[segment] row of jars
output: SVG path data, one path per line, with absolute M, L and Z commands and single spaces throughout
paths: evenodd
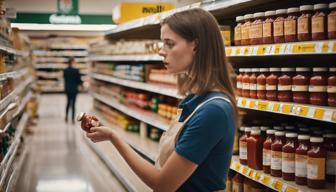
M 274 43 L 280 43 L 302 41 L 336 39 L 336 3 L 332 3 L 328 4 L 303 5 L 299 7 L 294 7 L 287 9 L 279 9 L 275 11 L 258 12 L 258 13 L 241 16 L 236 17 L 237 24 L 234 30 L 234 41 L 236 46 L 243 45 L 269 44 Z
M 266 128 L 266 132 L 261 127 L 261 131 L 258 127 L 242 127 L 239 129 L 245 133 L 239 138 L 239 155 L 240 163 L 246 165 L 251 168 L 257 170 L 263 170 L 265 173 L 270 174 L 275 177 L 281 177 L 285 180 L 290 181 L 294 181 L 300 185 L 308 185 L 308 187 L 318 189 L 324 188 L 326 181 L 331 182 L 335 182 L 336 168 L 336 134 L 330 133 L 321 135 L 320 133 L 313 133 L 313 135 L 309 135 L 309 129 L 303 128 L 298 132 L 293 131 L 294 127 L 290 130 L 285 130 L 281 127 L 275 126 L 274 129 L 270 129 Z
M 237 84 L 237 94 L 240 96 L 266 100 L 286 102 L 293 102 L 297 103 L 319 105 L 324 106 L 328 105 L 336 108 L 336 68 L 330 68 L 320 67 L 314 68 L 298 67 L 296 68 L 240 68 L 239 73 L 236 79 Z

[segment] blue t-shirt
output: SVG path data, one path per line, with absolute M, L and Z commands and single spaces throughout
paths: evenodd
M 216 99 L 211 101 L 210 101 L 201 107 L 186 124 L 180 136 L 175 149 L 178 154 L 198 165 L 198 167 L 195 171 L 177 191 L 179 192 L 202 191 L 200 192 L 220 190 L 225 189 L 225 181 L 227 177 L 231 160 L 233 147 L 235 130 L 234 115 L 233 109 L 230 103 L 222 99 Z M 179 121 L 182 122 L 191 114 L 196 107 L 204 101 L 215 96 L 226 96 L 222 93 L 218 92 L 210 92 L 200 95 L 189 95 L 183 100 L 179 106 L 183 110 Z

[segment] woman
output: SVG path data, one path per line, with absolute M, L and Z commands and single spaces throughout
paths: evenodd
M 95 142 L 110 140 L 140 179 L 155 191 L 217 191 L 225 189 L 225 182 L 229 169 L 232 153 L 235 129 L 237 122 L 237 110 L 235 106 L 234 90 L 230 78 L 230 66 L 226 63 L 223 43 L 217 22 L 211 14 L 201 9 L 194 9 L 177 13 L 164 19 L 161 24 L 161 38 L 163 42 L 163 46 L 159 53 L 163 57 L 164 63 L 169 73 L 178 75 L 178 92 L 186 97 L 179 106 L 183 111 L 177 119 L 163 135 L 160 141 L 160 153 L 155 167 L 138 155 L 135 151 L 110 129 L 105 127 L 94 127 L 86 136 Z

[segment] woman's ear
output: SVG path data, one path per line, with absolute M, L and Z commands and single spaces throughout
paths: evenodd
M 192 42 L 193 44 L 193 53 L 195 54 L 198 48 L 199 42 L 199 41 L 200 40 L 196 39 Z

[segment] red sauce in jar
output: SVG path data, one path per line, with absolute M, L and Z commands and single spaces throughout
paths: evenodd
M 261 137 L 261 133 L 260 130 L 253 130 L 251 131 L 251 135 L 248 139 L 247 137 L 247 152 L 248 166 L 256 170 L 261 170 L 263 169 L 263 165 L 262 160 L 260 157 L 262 157 L 263 153 L 263 141 Z
M 251 45 L 263 44 L 263 36 L 262 31 L 263 33 L 262 25 L 263 27 L 263 22 L 265 15 L 263 12 L 260 12 L 253 14 L 254 21 L 252 22 L 250 30 L 250 41 Z
M 237 19 L 236 20 L 237 24 L 235 28 L 234 29 L 234 40 L 235 46 L 239 46 L 241 45 L 242 33 L 242 26 L 244 21 L 244 17 L 243 16 L 239 16 L 235 18 Z
M 324 141 L 322 137 L 311 137 L 310 140 L 311 145 L 311 149 L 308 152 L 307 177 L 307 183 L 308 187 L 315 189 L 320 189 L 325 188 L 325 179 L 326 169 L 325 171 L 327 153 L 323 143 Z
M 297 146 L 298 148 L 297 137 L 297 133 L 286 133 L 286 143 L 282 148 L 282 178 L 285 180 L 290 181 L 294 181 L 295 179 L 295 153 Z
M 251 14 L 246 14 L 248 15 L 244 15 L 244 19 L 245 23 L 243 24 L 241 29 L 242 33 L 241 40 L 241 45 L 250 45 L 250 32 L 251 22 L 253 15 Z
M 276 130 L 267 130 L 267 137 L 264 143 L 263 144 L 263 169 L 265 173 L 270 174 L 271 170 L 271 146 L 274 140 L 275 136 L 274 137 L 275 131 Z
M 298 138 L 299 142 L 299 146 L 296 148 L 295 161 L 295 180 L 296 184 L 302 185 L 306 185 L 307 183 L 307 160 L 308 158 L 307 153 L 309 149 L 310 151 L 310 136 L 308 135 L 299 135 Z
M 282 148 L 285 143 L 285 132 L 281 131 L 276 131 L 275 134 L 275 138 L 271 146 L 271 175 L 277 177 L 281 177 L 282 175 Z
M 270 74 L 266 79 L 266 99 L 269 100 L 273 101 L 277 101 L 277 90 L 278 78 L 280 75 L 280 68 L 270 68 Z
M 327 151 L 326 170 L 326 180 L 329 182 L 335 182 L 336 172 L 336 134 L 324 134 L 323 136 L 325 140 L 325 147 Z
M 320 105 L 324 106 L 327 105 L 327 90 L 328 78 L 327 71 L 328 73 L 328 68 L 313 68 L 313 74 L 311 78 L 310 79 L 309 91 L 310 95 L 310 103 L 314 105 Z
M 329 68 L 328 86 L 327 90 L 328 94 L 328 105 L 332 107 L 336 107 L 336 68 Z
M 299 8 L 294 8 L 296 7 L 287 9 L 288 16 L 287 17 L 284 22 L 284 28 L 285 42 L 296 42 L 297 40 L 297 20 L 299 16 Z
M 286 102 L 291 102 L 293 97 L 292 92 L 292 77 L 294 76 L 295 70 L 294 68 L 281 68 L 281 75 L 278 79 L 278 94 L 277 96 L 279 101 Z
M 252 128 L 245 127 L 245 134 L 240 138 L 239 143 L 239 153 L 240 163 L 244 165 L 247 165 L 247 138 L 250 137 L 251 129 Z
M 285 9 L 279 9 L 277 10 L 276 11 L 276 18 L 273 23 L 274 37 L 274 43 L 283 43 L 285 42 L 284 33 L 284 22 L 287 12 L 287 10 Z
M 331 11 L 328 16 L 328 38 L 331 39 L 336 39 L 336 3 L 334 2 L 329 4 L 329 8 Z
M 257 77 L 257 97 L 258 99 L 262 99 L 265 100 L 266 98 L 266 78 L 269 74 L 269 69 L 267 68 L 260 68 L 260 73 Z
M 245 72 L 242 78 L 243 87 L 242 88 L 242 96 L 245 97 L 249 97 L 250 95 L 250 81 L 251 69 L 249 68 L 247 68 L 244 70 Z
M 237 94 L 238 96 L 242 96 L 242 81 L 244 69 L 242 68 L 240 68 L 239 71 L 239 73 L 236 78 L 236 86 Z
M 311 40 L 311 19 L 313 12 L 313 6 L 311 5 L 304 5 L 300 7 L 301 16 L 300 16 L 297 21 L 298 23 L 298 41 L 307 41 Z
M 312 40 L 322 40 L 327 39 L 327 15 L 328 5 L 326 4 L 315 4 L 314 7 L 315 14 L 312 17 Z
M 252 72 L 250 76 L 249 82 L 250 84 L 250 92 L 249 97 L 251 98 L 255 98 L 256 100 L 257 96 L 257 75 L 259 75 L 259 68 L 252 68 L 251 72 L 252 70 Z
M 309 68 L 303 68 L 300 67 L 296 68 L 296 77 L 295 75 L 292 79 L 292 84 L 293 100 L 294 102 L 299 103 L 308 104 L 309 102 L 309 91 L 308 93 L 310 78 L 310 73 L 311 69 Z
M 270 44 L 274 43 L 273 36 L 273 25 L 275 13 L 275 11 L 266 11 L 265 14 L 265 19 L 263 23 L 263 43 L 266 44 Z

